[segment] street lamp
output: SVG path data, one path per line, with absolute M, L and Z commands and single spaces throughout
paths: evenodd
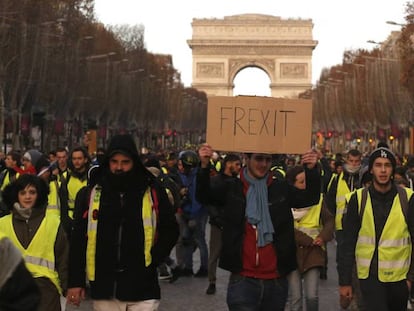
M 403 24 L 392 21 L 386 21 L 386 23 L 392 25 L 399 26 L 403 27 L 407 25 L 405 24 Z
M 367 40 L 367 43 L 376 44 L 380 45 L 384 42 L 379 42 L 372 40 Z
M 86 60 L 88 61 L 92 61 L 100 59 L 106 59 L 116 55 L 118 53 L 114 52 L 109 52 L 107 53 L 95 55 L 90 55 L 85 57 Z
M 90 40 L 94 39 L 94 36 L 88 35 L 89 36 L 85 36 L 80 39 L 82 40 Z

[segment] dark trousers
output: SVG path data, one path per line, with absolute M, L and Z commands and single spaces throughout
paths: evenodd
M 340 257 L 341 259 L 341 249 L 342 251 L 344 241 L 343 230 L 339 230 L 335 231 L 336 249 L 336 262 L 338 265 L 338 261 Z
M 403 311 L 407 310 L 408 293 L 408 289 L 407 285 L 406 280 L 402 280 L 402 281 L 385 283 L 381 282 L 375 277 L 370 276 L 369 278 L 364 280 L 360 280 L 360 287 L 365 307 L 367 311 Z
M 209 254 L 208 263 L 208 278 L 210 283 L 215 283 L 216 281 L 216 273 L 218 261 L 220 255 L 222 244 L 222 237 L 221 239 L 222 230 L 216 226 L 211 224 L 210 229 Z
M 288 283 L 286 278 L 282 278 L 267 280 L 245 277 L 238 274 L 231 274 L 227 291 L 227 304 L 230 311 L 284 311 L 287 300 L 288 288 Z
M 40 291 L 41 300 L 37 310 L 48 311 L 48 310 L 61 311 L 60 295 L 55 285 L 47 278 L 43 277 L 39 277 L 34 279 Z M 1 311 L 4 309 L 0 307 Z

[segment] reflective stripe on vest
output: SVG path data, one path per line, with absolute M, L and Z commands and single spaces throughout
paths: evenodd
M 72 220 L 73 218 L 74 208 L 76 196 L 79 190 L 88 184 L 86 179 L 82 181 L 82 180 L 73 176 L 70 176 L 69 180 L 67 184 L 68 196 L 68 215 Z
M 152 262 L 151 250 L 156 240 L 156 234 L 158 214 L 158 204 L 157 197 L 155 193 L 155 190 L 148 187 L 142 199 L 142 217 L 144 232 L 144 243 L 145 265 L 147 268 Z M 89 204 L 88 219 L 88 234 L 86 258 L 87 268 L 87 277 L 89 281 L 95 281 L 95 267 L 96 247 L 97 229 L 98 225 L 101 191 L 102 190 L 100 186 L 95 186 L 91 192 Z
M 26 249 L 22 246 L 15 233 L 12 222 L 12 214 L 0 218 L 0 226 L 3 232 L 8 236 L 15 246 L 19 249 L 23 256 L 28 270 L 30 271 L 34 278 L 43 277 L 49 278 L 56 287 L 61 295 L 62 293 L 59 278 L 55 265 L 55 260 L 54 247 L 60 222 L 60 219 L 54 215 L 50 215 L 46 214 L 32 240 Z
M 320 215 L 321 213 L 323 199 L 323 195 L 321 193 L 320 198 L 318 204 L 314 205 L 309 209 L 308 213 L 304 216 L 298 221 L 294 221 L 295 228 L 300 231 L 305 233 L 314 239 L 318 236 L 321 231 Z
M 342 172 L 338 177 L 338 181 L 336 199 L 336 204 L 335 225 L 335 229 L 338 230 L 342 230 L 342 220 L 346 203 L 346 194 L 351 192 L 346 182 L 343 178 L 344 174 Z
M 412 248 L 410 235 L 398 194 L 397 194 L 394 199 L 391 209 L 378 242 L 378 279 L 382 282 L 395 282 L 406 279 L 411 260 Z M 371 200 L 368 192 L 367 202 L 363 213 L 362 220 L 355 251 L 358 279 L 364 279 L 368 278 L 370 266 L 375 250 L 376 244 L 375 233 L 375 226 Z M 357 190 L 358 204 L 359 212 L 361 209 L 362 193 L 362 189 Z M 412 195 L 412 191 L 406 193 L 409 199 Z
M 49 187 L 50 191 L 48 197 L 48 204 L 46 212 L 49 214 L 55 215 L 60 217 L 60 199 L 58 193 L 58 182 L 56 180 L 49 182 Z

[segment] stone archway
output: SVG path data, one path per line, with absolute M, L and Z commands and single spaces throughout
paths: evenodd
M 312 68 L 312 53 L 317 44 L 312 36 L 313 20 L 293 19 L 283 19 L 273 16 L 257 14 L 244 14 L 225 17 L 221 19 L 193 19 L 192 26 L 193 31 L 192 39 L 187 41 L 192 51 L 193 64 L 192 79 L 192 87 L 206 92 L 208 96 L 233 96 L 233 81 L 239 71 L 247 67 L 258 67 L 264 70 L 270 78 L 271 97 L 297 98 L 299 94 L 311 88 Z

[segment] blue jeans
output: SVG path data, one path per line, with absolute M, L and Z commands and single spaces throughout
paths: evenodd
M 292 271 L 287 277 L 289 286 L 289 290 L 288 301 L 290 311 L 303 311 L 303 295 L 305 299 L 306 311 L 318 311 L 318 290 L 319 284 L 320 268 L 312 268 L 301 275 L 298 270 Z M 303 286 L 302 283 L 302 278 L 303 280 Z
M 184 267 L 187 269 L 193 269 L 193 253 L 196 247 L 198 247 L 200 252 L 200 268 L 207 270 L 208 266 L 208 249 L 205 234 L 206 230 L 206 226 L 208 218 L 208 214 L 207 209 L 203 209 L 195 218 L 184 222 L 183 233 L 184 262 Z
M 227 304 L 230 311 L 283 311 L 285 308 L 287 298 L 288 286 L 286 278 L 282 278 L 267 280 L 245 277 L 238 274 L 232 274 L 229 281 L 227 293 Z

